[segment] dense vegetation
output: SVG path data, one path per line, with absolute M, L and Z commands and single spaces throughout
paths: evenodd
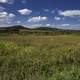
M 38 34 L 38 36 L 33 34 L 28 35 L 12 34 L 8 35 L 4 33 L 5 34 L 4 37 L 1 33 L 0 40 L 0 80 L 80 80 L 80 37 L 79 35 L 75 35 L 71 34 L 50 36 L 51 35 L 45 35 L 43 36 Z

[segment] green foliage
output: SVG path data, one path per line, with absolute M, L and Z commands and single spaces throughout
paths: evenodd
M 71 35 L 66 35 L 48 36 L 37 36 L 33 35 L 25 36 L 15 35 L 11 35 L 13 36 L 1 36 L 0 39 L 0 80 L 80 80 L 80 38 L 79 36 Z

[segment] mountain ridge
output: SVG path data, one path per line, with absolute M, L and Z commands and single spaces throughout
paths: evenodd
M 38 30 L 51 31 L 67 31 L 80 32 L 80 30 L 65 29 L 56 28 L 48 27 L 43 27 L 31 28 L 25 26 L 19 25 L 13 25 L 15 26 L 2 27 L 0 27 L 0 31 L 3 30 L 9 30 L 7 31 L 12 30 L 18 30 L 22 29 L 29 30 Z

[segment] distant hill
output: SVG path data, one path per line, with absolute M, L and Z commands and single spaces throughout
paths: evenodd
M 29 28 L 24 28 L 26 27 L 19 25 L 15 25 L 17 26 L 13 26 L 5 27 L 0 27 L 0 30 L 9 29 L 27 29 Z
M 50 30 L 48 31 L 52 30 L 50 31 L 55 30 L 60 30 L 56 28 L 44 27 L 39 27 L 37 28 L 32 29 L 35 30 Z
M 70 34 L 73 33 L 78 33 L 76 32 L 80 33 L 80 30 L 71 30 L 61 29 L 48 27 L 44 27 L 32 28 L 28 28 L 20 25 L 16 25 L 16 26 L 2 27 L 0 27 L 0 32 L 15 32 L 13 33 L 18 32 L 23 32 L 24 34 L 24 32 L 28 33 L 32 33 L 37 32 L 38 33 L 39 31 L 39 33 L 43 31 L 46 32 L 50 31 L 49 32 L 51 31 L 52 32 L 65 34 L 64 33 Z

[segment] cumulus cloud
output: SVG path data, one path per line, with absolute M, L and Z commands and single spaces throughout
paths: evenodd
M 0 18 L 5 17 L 9 14 L 6 12 L 0 12 Z
M 0 7 L 0 25 L 6 23 L 10 23 L 10 22 L 15 16 L 15 14 L 6 12 L 7 11 L 6 8 L 5 8 L 1 6 Z
M 47 27 L 51 26 L 51 24 L 46 24 Z
M 35 22 L 46 21 L 48 18 L 44 16 L 45 17 L 39 16 L 35 17 L 29 18 L 28 22 Z
M 19 24 L 22 22 L 20 21 L 15 22 L 18 24 Z
M 0 12 L 0 25 L 6 22 L 7 20 L 7 14 L 8 16 L 7 12 Z
M 4 3 L 8 2 L 8 0 L 0 0 L 0 3 Z
M 59 11 L 59 15 L 72 17 L 75 16 L 80 16 L 80 10 L 67 10 L 65 11 Z
M 12 13 L 11 13 L 7 15 L 10 17 L 8 18 L 12 18 L 16 16 Z
M 12 18 L 16 16 L 12 13 L 2 12 L 0 12 L 0 17 L 3 17 Z
M 0 0 L 0 3 L 7 3 L 11 4 L 15 1 L 13 0 Z
M 54 17 L 55 20 L 61 20 L 61 18 L 59 17 Z
M 21 9 L 17 11 L 22 15 L 28 15 L 32 13 L 32 10 L 26 9 Z
M 0 12 L 0 24 L 8 23 L 16 16 L 12 13 L 8 13 L 4 11 L 2 12 Z

